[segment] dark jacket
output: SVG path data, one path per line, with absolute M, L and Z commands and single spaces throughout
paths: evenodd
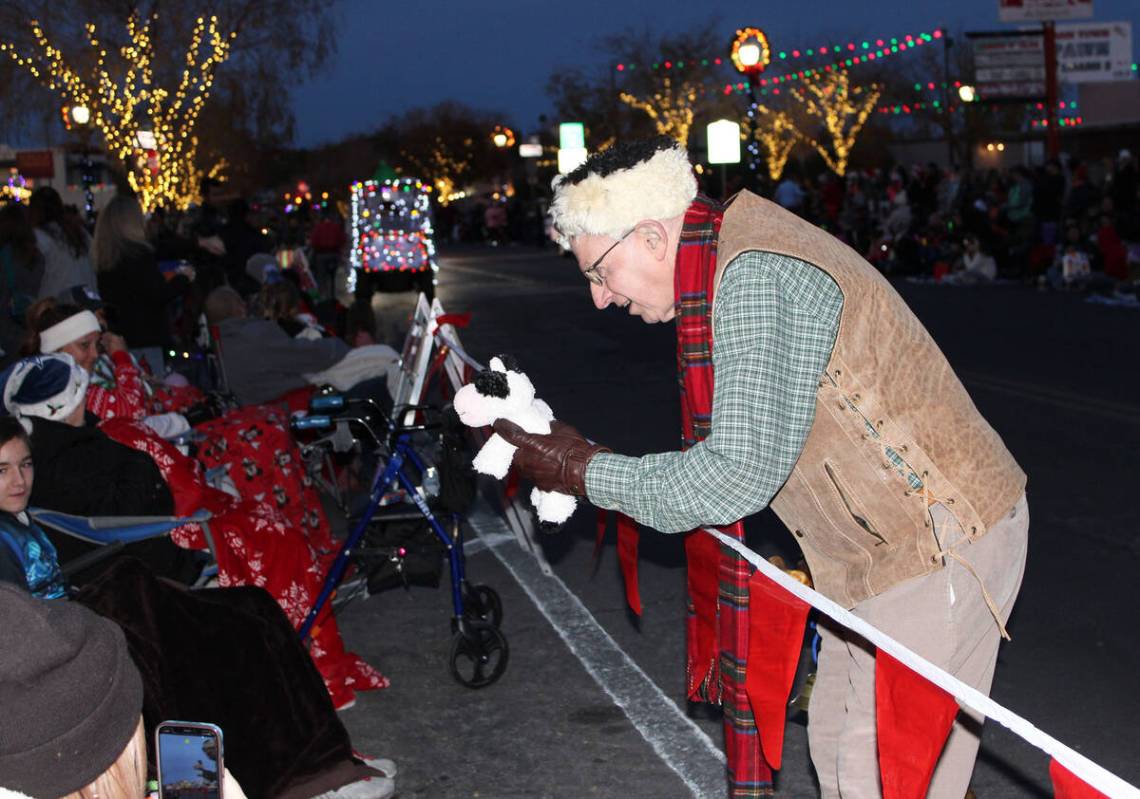
M 64 423 L 34 418 L 31 438 L 35 475 L 30 506 L 85 516 L 171 516 L 174 511 L 173 498 L 158 468 L 148 455 L 115 442 L 94 426 L 74 427 Z M 167 536 L 129 545 L 123 550 L 144 560 L 159 574 L 183 581 L 193 579 L 193 559 L 190 553 L 175 546 Z M 55 546 L 61 565 L 93 550 L 96 546 L 50 530 L 47 535 Z
M 140 245 L 132 245 L 124 250 L 123 256 L 112 268 L 97 273 L 98 287 L 103 301 L 112 307 L 112 330 L 122 335 L 130 348 L 155 347 L 167 347 L 171 342 L 169 316 L 166 305 L 181 295 L 190 282 L 183 274 L 167 280 L 160 271 L 153 250 Z
M 222 356 L 229 387 L 242 405 L 258 404 L 276 400 L 284 394 L 309 384 L 303 375 L 324 371 L 340 361 L 349 351 L 348 345 L 336 338 L 309 340 L 292 338 L 274 321 L 251 318 L 235 318 L 223 321 L 219 326 Z

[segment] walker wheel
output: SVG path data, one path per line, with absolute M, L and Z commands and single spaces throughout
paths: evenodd
M 486 687 L 497 681 L 505 671 L 509 658 L 509 648 L 506 639 L 499 629 L 489 622 L 469 621 L 453 637 L 450 655 L 450 668 L 452 675 L 459 683 L 474 689 Z
M 464 617 L 471 621 L 486 622 L 500 628 L 503 616 L 502 602 L 497 592 L 489 586 L 480 584 L 468 587 L 464 594 Z

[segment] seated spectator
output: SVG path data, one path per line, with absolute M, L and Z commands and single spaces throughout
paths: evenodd
M 140 675 L 129 657 L 123 634 L 116 625 L 79 606 L 64 602 L 35 600 L 12 585 L 0 584 L 0 685 L 4 708 L 0 723 L 0 787 L 34 797 L 102 797 L 122 799 L 144 796 L 146 788 L 146 737 L 142 719 L 143 693 Z
M 273 321 L 249 317 L 245 304 L 237 292 L 227 287 L 215 289 L 207 298 L 205 309 L 209 323 L 218 327 L 229 386 L 241 405 L 255 404 L 277 400 L 287 393 L 309 385 L 304 374 L 324 371 L 340 361 L 350 350 L 341 339 L 330 338 L 311 341 L 292 338 Z
M 225 469 L 234 491 L 246 498 L 261 496 L 274 510 L 315 541 L 330 541 L 331 529 L 313 485 L 307 481 L 299 449 L 289 430 L 284 411 L 272 405 L 225 409 L 198 392 L 199 401 L 188 408 L 167 402 L 169 398 L 180 399 L 192 388 L 181 389 L 173 396 L 169 387 L 152 388 L 152 380 L 126 350 L 122 338 L 99 328 L 98 311 L 82 311 L 76 306 L 59 304 L 49 299 L 40 302 L 29 313 L 29 329 L 23 352 L 30 354 L 62 352 L 71 356 L 90 376 L 86 408 L 103 423 L 115 419 L 143 423 L 164 440 L 183 435 L 192 424 L 196 458 L 207 470 Z
M 41 477 L 30 487 L 30 502 L 37 506 L 79 515 L 187 516 L 204 509 L 212 514 L 210 525 L 221 585 L 259 585 L 277 600 L 294 626 L 299 627 L 310 610 L 336 550 L 336 542 L 297 525 L 276 510 L 273 500 L 239 499 L 206 485 L 200 467 L 144 426 L 125 420 L 113 419 L 96 428 L 84 424 L 83 405 L 87 374 L 65 353 L 22 360 L 0 376 L 6 410 L 32 430 L 31 447 Z M 388 687 L 388 679 L 355 655 L 345 650 L 334 617 L 322 618 L 313 633 L 313 658 L 338 709 L 354 702 L 355 691 Z M 163 547 L 163 554 L 172 549 L 200 571 L 200 559 L 188 550 L 207 548 L 203 530 L 187 524 L 166 537 L 134 544 L 130 547 Z M 92 547 L 60 534 L 48 534 L 66 564 L 73 552 L 88 552 Z M 180 576 L 183 583 L 193 581 L 196 572 Z M 89 570 L 79 577 L 85 582 L 93 577 Z
M 979 240 L 974 235 L 968 235 L 963 240 L 963 251 L 955 270 L 942 281 L 952 285 L 977 285 L 990 283 L 997 278 L 997 267 L 993 258 L 981 250 Z
M 351 350 L 339 337 L 308 340 L 290 337 L 274 320 L 251 318 L 239 294 L 230 288 L 223 287 L 211 292 L 205 304 L 208 322 L 218 327 L 222 354 L 231 391 L 242 405 L 274 401 L 288 393 L 312 385 L 331 384 L 340 390 L 377 399 L 385 405 L 391 405 L 389 394 L 398 374 L 398 355 L 389 346 L 375 345 Z
M 38 359 L 19 361 L 0 375 L 6 408 L 22 407 L 26 426 L 34 435 L 36 457 L 41 475 L 38 492 L 29 497 L 34 505 L 82 515 L 169 516 L 174 512 L 174 500 L 158 468 L 148 456 L 113 442 L 98 431 L 84 426 L 87 375 L 68 358 L 66 363 L 44 368 Z M 123 551 L 146 561 L 156 573 L 184 583 L 193 582 L 202 568 L 199 559 L 164 538 L 130 544 Z M 53 540 L 65 563 L 91 551 L 94 546 L 63 535 Z
M 224 792 L 229 799 L 244 799 L 242 784 L 255 796 L 302 798 L 315 796 L 383 798 L 393 794 L 395 765 L 387 760 L 359 762 L 300 645 L 275 606 L 258 588 L 223 589 L 191 593 L 154 579 L 135 560 L 108 573 L 102 585 L 81 593 L 76 600 L 35 598 L 17 580 L 0 586 L 0 691 L 5 707 L 0 723 L 0 788 L 36 797 L 135 799 L 144 795 L 150 742 L 159 721 L 183 717 L 217 724 L 223 730 L 226 766 Z M 194 663 L 193 677 L 184 674 L 184 662 Z M 5 547 L 0 543 L 0 564 L 6 560 Z
M 169 305 L 184 294 L 195 275 L 193 267 L 185 265 L 165 277 L 160 270 L 153 249 L 145 238 L 145 221 L 139 202 L 133 197 L 115 196 L 100 213 L 95 232 L 93 255 L 101 297 L 114 311 L 114 327 L 141 359 L 147 362 L 152 372 L 161 375 L 164 371 L 163 351 L 173 343 Z M 70 288 L 70 283 L 59 290 Z
M 319 323 L 314 315 L 303 309 L 301 293 L 295 283 L 286 278 L 264 285 L 260 294 L 260 304 L 266 319 L 274 321 L 292 338 L 315 340 L 327 337 L 327 333 Z

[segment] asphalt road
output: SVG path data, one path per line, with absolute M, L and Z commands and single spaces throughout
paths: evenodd
M 391 688 L 367 694 L 342 715 L 360 752 L 397 759 L 400 797 L 623 797 L 723 796 L 719 713 L 684 702 L 684 570 L 680 538 L 643 532 L 640 567 L 643 614 L 637 619 L 626 606 L 612 535 L 598 561 L 593 561 L 594 512 L 584 506 L 560 533 L 541 540 L 554 577 L 543 576 L 534 560 L 502 535 L 501 524 L 484 509 L 475 515 L 468 569 L 472 581 L 493 585 L 502 596 L 511 656 L 508 672 L 495 686 L 476 691 L 459 686 L 448 674 L 450 598 L 446 588 L 387 592 L 346 607 L 341 622 L 346 641 L 392 678 Z M 899 290 L 938 340 L 975 399 L 1029 475 L 1030 551 L 1025 581 L 999 661 L 992 697 L 1125 779 L 1140 785 L 1136 738 L 1140 706 L 1135 690 L 1140 622 L 1139 540 L 1134 508 L 1140 429 L 1140 311 L 1087 304 L 1080 297 L 1015 287 L 956 289 L 903 283 Z M 481 362 L 500 352 L 514 353 L 557 415 L 620 453 L 637 454 L 675 449 L 679 428 L 672 326 L 648 326 L 616 310 L 596 312 L 571 261 L 530 248 L 445 251 L 438 293 L 447 311 L 473 313 L 463 344 Z M 988 724 L 972 787 L 980 798 L 1051 796 L 1045 757 L 998 725 Z M 803 725 L 791 723 L 778 788 L 783 797 L 816 796 Z M 750 521 L 750 543 L 761 553 L 794 553 L 790 537 L 769 513 Z M 407 294 L 376 299 L 384 330 L 400 329 L 411 301 Z

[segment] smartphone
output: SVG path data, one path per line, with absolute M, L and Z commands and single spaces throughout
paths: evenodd
M 159 723 L 156 732 L 156 749 L 158 760 L 159 799 L 222 799 L 223 757 L 223 731 L 215 724 L 172 720 Z

